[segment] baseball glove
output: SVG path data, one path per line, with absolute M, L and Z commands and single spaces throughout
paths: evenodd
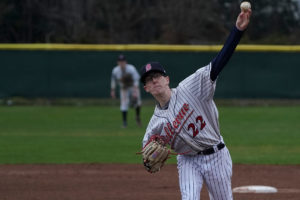
M 163 166 L 165 162 L 169 157 L 170 151 L 165 145 L 165 143 L 163 139 L 159 136 L 155 135 L 153 136 L 152 136 L 147 144 L 146 144 L 141 153 L 143 157 L 143 163 L 145 167 L 145 168 L 148 172 L 153 173 L 160 171 L 160 170 Z
M 127 73 L 122 76 L 120 82 L 121 80 L 122 84 L 123 89 L 126 89 L 133 86 L 134 81 L 131 74 Z

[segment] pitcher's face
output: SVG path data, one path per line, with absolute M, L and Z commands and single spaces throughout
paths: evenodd
M 161 73 L 157 72 L 152 72 L 154 73 L 150 73 L 145 79 L 145 83 L 144 87 L 145 91 L 150 93 L 154 96 L 161 95 L 169 89 L 169 77 L 167 76 L 163 76 Z

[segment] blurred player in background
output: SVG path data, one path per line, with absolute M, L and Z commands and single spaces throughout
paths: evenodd
M 122 114 L 123 124 L 123 128 L 127 128 L 127 113 L 130 106 L 135 108 L 136 112 L 136 121 L 138 126 L 141 126 L 140 112 L 141 106 L 141 99 L 139 87 L 139 81 L 140 77 L 139 74 L 136 69 L 133 65 L 127 63 L 126 57 L 122 54 L 118 56 L 117 63 L 118 65 L 112 70 L 111 83 L 111 96 L 114 100 L 116 97 L 115 91 L 116 89 L 116 85 L 118 84 L 120 88 L 120 109 Z

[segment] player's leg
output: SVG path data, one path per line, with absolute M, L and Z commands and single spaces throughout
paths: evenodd
M 136 106 L 135 111 L 136 109 L 136 121 L 138 126 L 141 126 L 142 125 L 141 121 L 140 114 L 141 107 L 140 106 Z
M 124 128 L 127 127 L 127 113 L 129 105 L 129 91 L 126 89 L 121 89 L 120 92 L 120 109 L 122 113 L 123 126 Z
M 209 193 L 210 199 L 213 200 L 229 200 L 233 199 L 232 194 L 231 182 L 232 172 L 232 161 L 228 150 L 226 147 L 221 150 L 213 154 L 207 156 L 203 156 L 204 160 L 203 171 L 204 169 L 204 180 L 207 186 Z
M 182 199 L 183 200 L 200 200 L 200 193 L 203 183 L 203 178 L 200 172 L 200 171 L 199 167 L 197 167 L 195 159 L 196 159 L 196 156 L 191 156 L 179 155 L 178 157 L 177 155 L 177 159 L 179 178 L 179 182 Z

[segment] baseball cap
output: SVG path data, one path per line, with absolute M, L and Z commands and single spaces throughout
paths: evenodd
M 120 61 L 126 61 L 126 57 L 122 54 L 119 55 L 117 60 Z
M 145 84 L 145 79 L 150 72 L 160 72 L 163 76 L 167 76 L 166 70 L 163 67 L 159 62 L 150 62 L 148 63 L 141 68 L 140 72 L 141 76 L 140 81 L 141 79 L 141 82 Z

